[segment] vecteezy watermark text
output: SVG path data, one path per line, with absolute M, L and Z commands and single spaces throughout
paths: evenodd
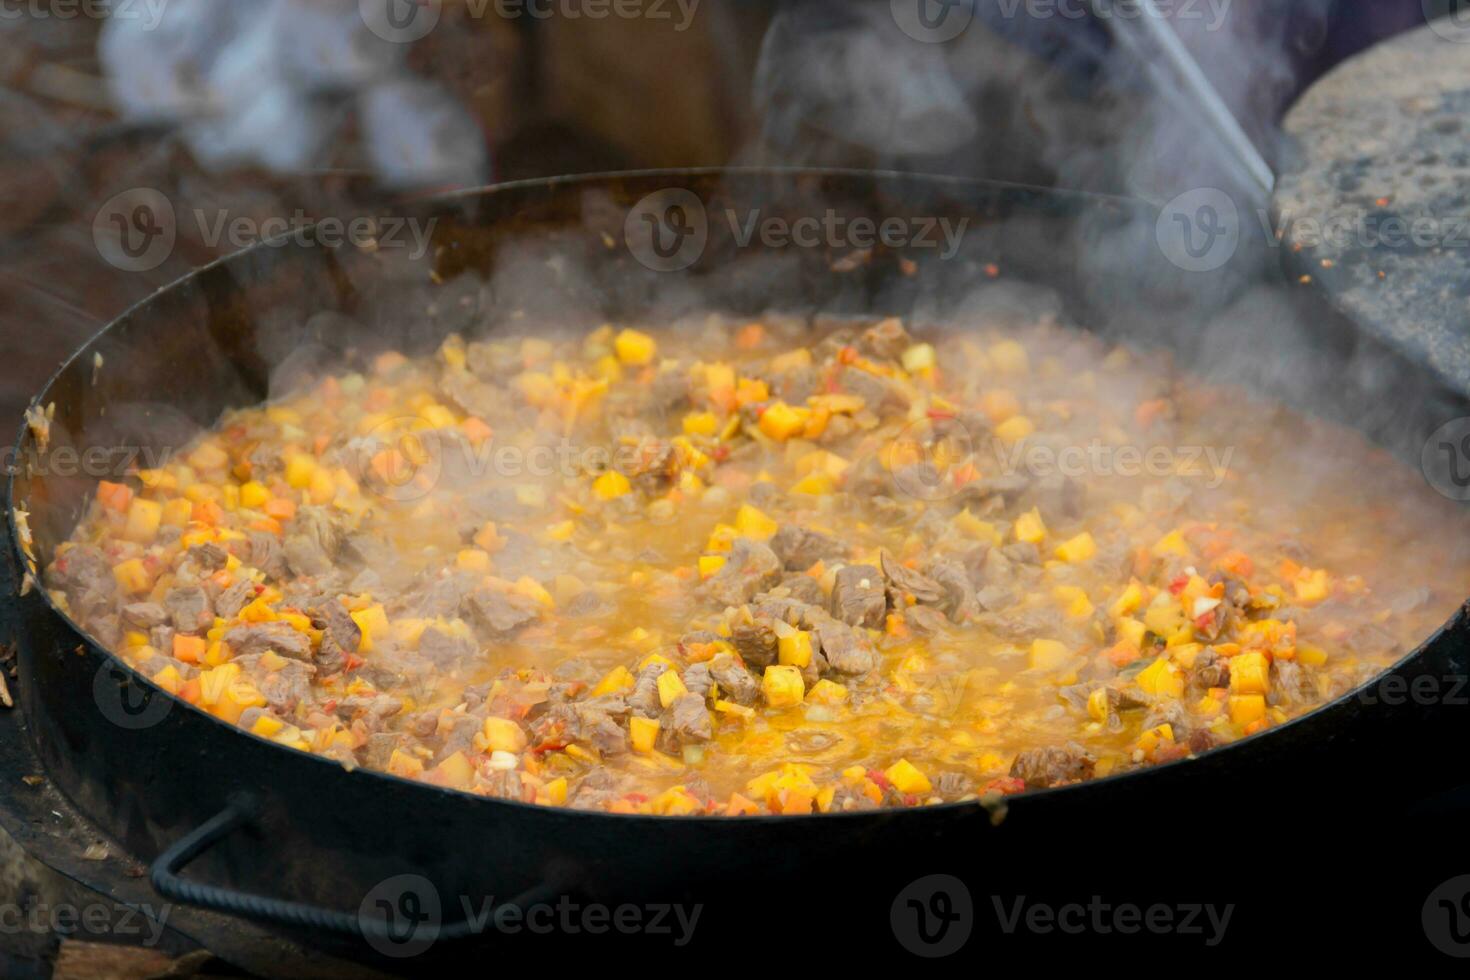
M 767 249 L 801 248 L 860 253 L 880 246 L 896 250 L 931 250 L 942 259 L 952 259 L 959 252 L 970 219 L 928 215 L 847 215 L 830 208 L 818 213 L 793 216 L 766 213 L 760 208 L 744 209 L 727 208 L 721 213 L 733 244 L 742 249 L 758 245 Z M 644 266 L 656 271 L 678 271 L 693 265 L 703 254 L 711 233 L 711 218 L 701 198 L 686 188 L 664 188 L 643 197 L 629 210 L 624 223 L 624 240 L 631 254 Z
M 0 0 L 0 21 L 37 20 L 54 20 L 65 21 L 81 19 L 100 20 L 104 19 L 141 21 L 144 30 L 153 30 L 159 26 L 169 0 Z
M 55 933 L 66 935 L 80 933 L 94 937 L 124 937 L 137 940 L 146 947 L 156 946 L 162 936 L 173 907 L 167 903 L 155 906 L 146 903 L 136 908 L 116 903 L 92 902 L 79 905 L 65 902 L 49 903 L 32 896 L 23 903 L 0 903 L 0 935 L 14 935 L 22 933 L 44 934 Z
M 194 238 L 212 250 L 233 251 L 261 244 L 271 247 L 312 246 L 334 249 L 346 246 L 375 250 L 405 249 L 414 262 L 427 256 L 438 219 L 388 215 L 312 218 L 299 209 L 288 215 L 273 215 L 262 218 L 234 214 L 225 209 L 190 208 L 181 216 L 171 200 L 153 188 L 134 188 L 112 197 L 98 210 L 93 223 L 93 240 L 103 260 L 124 271 L 143 272 L 158 268 L 174 253 L 181 231 L 190 230 Z
M 701 0 L 453 0 L 470 20 L 493 18 L 510 21 L 525 19 L 542 21 L 552 19 L 601 21 L 606 19 L 637 20 L 672 24 L 674 32 L 683 32 L 690 28 Z M 408 44 L 422 39 L 434 30 L 441 21 L 446 0 L 358 0 L 361 19 L 374 34 L 385 41 Z
M 1023 931 L 1041 935 L 1060 933 L 1066 935 L 1131 935 L 1145 932 L 1158 935 L 1167 934 L 1200 937 L 1207 947 L 1216 947 L 1223 941 L 1235 908 L 1234 903 L 1221 906 L 1205 903 L 1155 903 L 1145 906 L 1127 902 L 1112 904 L 1096 894 L 1085 904 L 1078 902 L 1056 905 L 1028 900 L 1024 895 L 1008 899 L 995 895 L 990 898 L 1001 930 L 1008 935 Z

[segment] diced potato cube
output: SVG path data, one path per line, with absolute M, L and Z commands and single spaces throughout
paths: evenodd
M 456 555 L 456 566 L 459 570 L 480 573 L 488 573 L 491 568 L 491 559 L 489 554 L 483 550 L 476 548 L 471 549 L 461 549 Z
M 627 477 L 621 473 L 614 470 L 607 470 L 594 480 L 592 487 L 593 493 L 602 500 L 611 500 L 625 495 L 631 491 L 631 485 Z
M 173 527 L 185 527 L 191 518 L 193 506 L 191 501 L 183 498 L 176 498 L 167 502 L 163 507 L 161 523 Z
M 905 350 L 900 359 L 905 370 L 911 373 L 916 373 L 934 368 L 937 363 L 937 356 L 935 348 L 929 343 L 920 343 L 912 346 Z
M 515 753 L 521 752 L 527 746 L 527 737 L 523 729 L 514 720 L 493 716 L 485 718 L 480 736 L 474 747 L 483 752 L 503 751 Z
M 762 689 L 767 702 L 771 707 L 778 708 L 790 707 L 802 703 L 805 691 L 804 682 L 798 668 L 788 665 L 771 665 L 766 668 L 763 676 Z
M 285 473 L 286 481 L 291 488 L 300 489 L 308 487 L 316 470 L 316 461 L 310 456 L 300 453 L 292 453 L 286 459 Z
M 655 340 L 647 334 L 631 329 L 623 329 L 614 340 L 614 348 L 617 358 L 622 364 L 632 366 L 642 366 L 651 363 L 656 354 L 657 348 Z
M 704 411 L 691 413 L 684 416 L 682 423 L 683 432 L 690 435 L 714 436 L 719 427 L 719 419 L 713 412 Z
M 158 532 L 161 523 L 163 507 L 157 502 L 136 497 L 129 504 L 126 525 L 122 536 L 127 540 L 142 544 L 151 544 Z
M 781 664 L 802 668 L 807 667 L 811 662 L 813 654 L 813 647 L 810 631 L 797 630 L 788 635 L 780 637 L 778 641 L 778 659 Z
M 113 568 L 113 576 L 119 587 L 126 592 L 134 594 L 146 593 L 152 586 L 152 577 L 140 559 L 135 558 L 121 562 Z
M 386 636 L 389 631 L 389 623 L 382 603 L 375 603 L 367 608 L 349 613 L 351 617 L 361 630 L 359 652 L 366 653 L 371 651 L 373 635 Z
M 761 415 L 758 423 L 761 432 L 773 440 L 784 441 L 800 433 L 806 425 L 807 413 L 803 410 L 797 409 L 783 402 L 778 401 L 769 405 Z
M 743 504 L 736 515 L 735 527 L 739 535 L 757 540 L 766 540 L 774 536 L 779 527 L 778 523 L 763 512 L 748 504 Z
M 1264 654 L 1255 650 L 1237 655 L 1229 660 L 1231 693 L 1239 695 L 1268 694 L 1270 686 L 1269 663 Z
M 633 716 L 629 720 L 630 739 L 633 750 L 640 753 L 648 753 L 653 751 L 660 728 L 660 721 L 656 719 Z
M 922 795 L 931 792 L 932 785 L 926 775 L 906 759 L 901 759 L 886 770 L 884 774 L 893 785 L 902 793 L 916 795 Z
M 1014 528 L 1014 533 L 1017 541 L 1027 543 L 1038 544 L 1045 538 L 1047 530 L 1043 520 L 1038 510 L 1034 508 L 1032 510 L 1019 516 L 1016 521 Z
M 1134 579 L 1109 609 L 1110 615 L 1116 618 L 1130 616 L 1141 607 L 1145 596 L 1143 588 L 1139 582 Z
M 1050 671 L 1060 670 L 1071 660 L 1073 655 L 1070 649 L 1064 644 L 1056 640 L 1038 639 L 1033 641 L 1029 654 L 1028 665 L 1031 670 Z
M 1188 544 L 1179 530 L 1175 530 L 1166 535 L 1153 545 L 1151 551 L 1157 557 L 1165 557 L 1169 556 L 1188 557 L 1190 553 Z
M 462 751 L 457 751 L 445 759 L 429 773 L 434 781 L 443 785 L 455 788 L 464 788 L 469 786 L 474 776 L 474 767 Z
M 1137 675 L 1136 682 L 1139 688 L 1146 693 L 1158 696 L 1169 696 L 1177 699 L 1183 695 L 1185 679 L 1177 667 L 1165 657 L 1160 657 Z
M 821 679 L 806 694 L 806 703 L 826 705 L 835 705 L 843 703 L 848 699 L 849 693 L 845 686 L 826 679 Z
M 1265 717 L 1266 713 L 1265 697 L 1259 694 L 1231 695 L 1228 700 L 1229 717 L 1232 723 L 1241 727 L 1245 727 Z
M 1036 430 L 1035 424 L 1026 416 L 1017 415 L 996 426 L 993 433 L 1004 445 L 1013 445 L 1031 436 Z
M 559 777 L 548 782 L 536 792 L 536 802 L 541 805 L 564 806 L 568 795 L 568 782 L 566 777 Z
M 666 670 L 657 678 L 657 689 L 660 702 L 664 708 L 670 707 L 676 699 L 690 692 L 677 672 L 673 670 Z
M 1088 532 L 1084 532 L 1056 547 L 1055 555 L 1061 560 L 1070 563 L 1078 563 L 1086 561 L 1094 557 L 1097 551 L 1097 547 L 1094 537 Z
M 816 496 L 830 494 L 836 490 L 836 484 L 832 477 L 826 473 L 814 472 L 795 482 L 789 489 L 790 493 Z
M 240 485 L 240 505 L 248 509 L 261 510 L 271 497 L 270 491 L 264 484 L 252 480 Z
M 727 558 L 723 555 L 705 555 L 698 558 L 698 569 L 701 580 L 707 580 L 717 573 L 727 563 Z
M 422 774 L 424 770 L 424 764 L 422 760 L 408 754 L 398 749 L 394 749 L 390 757 L 386 768 L 389 773 L 404 778 L 413 778 Z
M 1293 583 L 1297 600 L 1305 604 L 1314 604 L 1325 600 L 1330 592 L 1328 573 L 1323 569 L 1313 570 L 1304 569 L 1301 574 L 1295 578 Z
M 1328 654 L 1321 648 L 1310 644 L 1298 643 L 1297 648 L 1297 659 L 1303 666 L 1316 667 L 1324 666 L 1328 659 Z
M 1054 591 L 1055 596 L 1062 605 L 1068 617 L 1075 619 L 1086 619 L 1094 613 L 1094 607 L 1085 590 L 1076 586 L 1057 586 Z
M 618 665 L 611 670 L 593 689 L 591 693 L 594 698 L 624 690 L 630 689 L 635 686 L 636 679 L 624 665 Z

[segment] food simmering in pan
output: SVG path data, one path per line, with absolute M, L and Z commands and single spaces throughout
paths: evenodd
M 1409 474 L 1350 434 L 1175 372 L 1169 365 L 1048 324 L 914 332 L 896 319 L 857 325 L 772 319 L 665 330 L 605 327 L 585 336 L 452 337 L 431 357 L 384 353 L 266 405 L 235 411 L 165 465 L 99 488 L 93 508 L 47 569 L 47 587 L 70 614 L 156 684 L 225 721 L 298 750 L 428 783 L 508 799 L 627 813 L 803 814 L 986 798 L 1179 760 L 1276 726 L 1364 683 L 1425 638 L 1470 590 L 1459 520 Z

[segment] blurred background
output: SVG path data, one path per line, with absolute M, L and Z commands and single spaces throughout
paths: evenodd
M 1124 0 L 193 0 L 0 0 L 0 423 L 13 432 L 27 402 L 67 355 L 117 314 L 162 286 L 246 242 L 222 229 L 376 212 L 399 196 L 554 174 L 657 167 L 800 164 L 901 169 L 1129 194 L 1162 202 L 1196 186 L 1250 187 L 1235 157 L 1201 121 L 1198 104 L 1164 71 Z M 1166 19 L 1272 168 L 1290 167 L 1292 149 L 1280 135 L 1279 121 L 1301 92 L 1336 64 L 1382 39 L 1461 9 L 1455 0 L 1157 0 Z M 158 262 L 127 262 L 128 207 L 141 188 L 169 202 L 178 241 Z M 136 961 L 93 959 L 74 944 L 57 976 L 125 976 L 210 968 L 204 959 L 176 968 L 166 950 L 151 949 Z M 7 976 L 50 975 L 62 938 L 44 931 L 0 937 L 0 972 Z M 0 900 L 65 899 L 69 885 L 25 860 L 6 838 Z

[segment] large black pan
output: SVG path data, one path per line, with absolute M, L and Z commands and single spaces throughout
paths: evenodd
M 833 954 L 892 950 L 888 904 L 907 881 L 948 872 L 989 893 L 1083 898 L 1110 882 L 1113 898 L 1252 902 L 1266 916 L 1280 900 L 1250 887 L 1282 869 L 1263 865 L 1272 849 L 1294 848 L 1284 830 L 1312 832 L 1303 852 L 1323 846 L 1330 827 L 1370 827 L 1367 792 L 1421 794 L 1467 778 L 1458 753 L 1436 750 L 1464 728 L 1467 712 L 1448 697 L 1403 697 L 1418 677 L 1438 692 L 1470 669 L 1470 627 L 1464 610 L 1372 687 L 1282 728 L 1180 765 L 1012 799 L 1003 817 L 977 805 L 781 819 L 663 819 L 549 809 L 469 796 L 338 765 L 258 739 L 174 699 L 111 657 L 52 605 L 42 589 L 6 590 L 19 624 L 16 698 L 48 777 L 128 853 L 154 864 L 154 883 L 169 898 L 273 922 L 308 945 L 397 969 L 428 970 L 452 957 L 484 966 L 482 950 L 515 941 L 545 956 L 608 948 L 609 936 L 463 935 L 461 901 L 567 894 L 584 901 L 695 902 L 705 905 L 694 946 L 718 953 L 733 944 L 831 943 Z M 434 276 L 382 249 L 262 246 L 203 270 L 133 309 L 80 349 L 36 400 L 55 407 L 50 450 L 12 478 L 9 502 L 27 511 L 41 563 L 70 531 L 95 485 L 49 464 L 62 446 L 169 446 L 225 409 L 264 398 L 273 368 L 307 349 L 361 342 L 364 326 L 389 344 L 426 348 L 451 329 L 493 328 L 517 307 L 531 324 L 583 307 L 593 321 L 704 310 L 899 313 L 936 321 L 969 305 L 998 302 L 984 269 L 996 262 L 1006 279 L 1043 285 L 1074 322 L 1191 352 L 1209 347 L 1172 324 L 1198 324 L 1212 278 L 1182 273 L 1154 246 L 1155 214 L 1132 202 L 992 184 L 878 174 L 762 172 L 624 174 L 508 185 L 423 206 L 436 217 Z M 1334 411 L 1415 460 L 1425 432 L 1462 408 L 1459 394 L 1430 387 L 1416 367 L 1361 342 L 1314 311 L 1316 362 L 1302 371 L 1338 379 Z M 834 263 L 844 249 L 737 246 L 724 209 L 775 214 L 969 218 L 962 250 L 946 260 L 924 249 L 876 250 L 869 263 Z M 624 242 L 625 215 L 645 195 L 668 187 L 691 190 L 708 215 L 709 244 L 687 270 L 657 273 L 636 262 Z M 419 874 L 442 900 L 446 935 L 411 959 L 382 954 L 404 936 L 359 924 L 358 909 L 386 896 L 402 913 L 416 908 L 395 875 Z M 1422 412 L 1354 411 L 1404 392 L 1415 387 Z M 1342 910 L 1300 909 L 1297 922 L 1341 923 Z M 645 934 L 626 941 L 659 948 L 668 937 Z M 14 576 L 22 559 L 15 539 L 6 550 Z M 1258 826 L 1264 807 L 1281 826 Z M 472 272 L 491 287 L 465 287 Z

